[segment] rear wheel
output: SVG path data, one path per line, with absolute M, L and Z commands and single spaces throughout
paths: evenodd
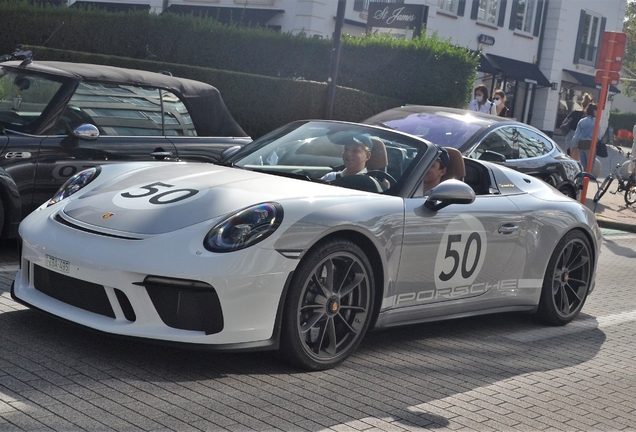
M 593 200 L 594 202 L 598 202 L 602 196 L 606 193 L 610 186 L 613 180 L 613 176 L 610 175 L 604 179 L 595 195 Z
M 343 361 L 357 348 L 367 330 L 372 315 L 374 300 L 374 282 L 373 273 L 369 260 L 358 246 L 348 240 L 336 239 L 319 245 L 307 254 L 296 271 L 286 299 L 281 334 L 281 354 L 294 365 L 310 370 L 322 370 L 331 368 Z
M 0 200 L 0 234 L 1 234 L 4 228 L 5 215 L 3 203 L 1 198 Z
M 636 186 L 635 181 L 633 175 L 631 176 L 628 183 L 626 187 L 624 198 L 627 205 L 631 205 L 635 203 L 636 201 Z
M 544 278 L 539 307 L 536 316 L 542 322 L 553 325 L 565 325 L 576 317 L 585 303 L 592 277 L 592 252 L 590 244 L 586 236 L 581 231 L 571 231 L 557 245 L 550 259 Z

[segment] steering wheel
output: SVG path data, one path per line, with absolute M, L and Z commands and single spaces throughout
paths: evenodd
M 381 184 L 385 181 L 389 183 L 389 187 L 385 189 L 387 189 L 394 186 L 397 182 L 394 177 L 387 173 L 387 172 L 379 170 L 371 170 L 366 173 L 366 175 L 373 177 L 380 181 Z

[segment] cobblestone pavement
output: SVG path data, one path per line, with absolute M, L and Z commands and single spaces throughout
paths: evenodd
M 424 430 L 447 431 L 599 431 L 636 430 L 636 296 L 632 273 L 636 255 L 636 235 L 606 230 L 596 287 L 578 319 L 564 328 L 542 327 L 525 315 L 504 314 L 421 325 L 368 334 L 358 351 L 340 367 L 326 372 L 307 373 L 292 369 L 279 361 L 274 353 L 221 354 L 164 347 L 110 337 L 64 323 L 13 302 L 8 294 L 17 263 L 17 252 L 13 244 L 0 244 L 0 431 L 60 430 L 176 431 L 401 431 Z

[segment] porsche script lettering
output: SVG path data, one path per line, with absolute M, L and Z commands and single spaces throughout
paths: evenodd
M 397 296 L 394 305 L 396 306 L 408 303 L 414 303 L 418 304 L 436 301 L 446 299 L 450 300 L 465 297 L 469 297 L 482 294 L 492 290 L 496 290 L 511 291 L 519 288 L 519 279 L 510 279 L 498 281 L 494 283 L 485 282 L 444 288 L 439 289 L 433 288 L 415 292 L 404 293 Z

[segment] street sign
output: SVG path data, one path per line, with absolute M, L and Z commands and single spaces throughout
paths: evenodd
M 608 69 L 612 71 L 620 72 L 624 55 L 627 37 L 625 33 L 617 32 L 604 32 L 602 38 L 602 42 L 597 64 L 597 69 Z
M 607 72 L 603 70 L 598 70 L 596 73 L 595 78 L 595 82 L 599 84 L 602 84 L 603 76 L 606 75 L 610 78 L 609 84 L 614 85 L 619 85 L 620 75 L 618 72 L 612 71 Z

